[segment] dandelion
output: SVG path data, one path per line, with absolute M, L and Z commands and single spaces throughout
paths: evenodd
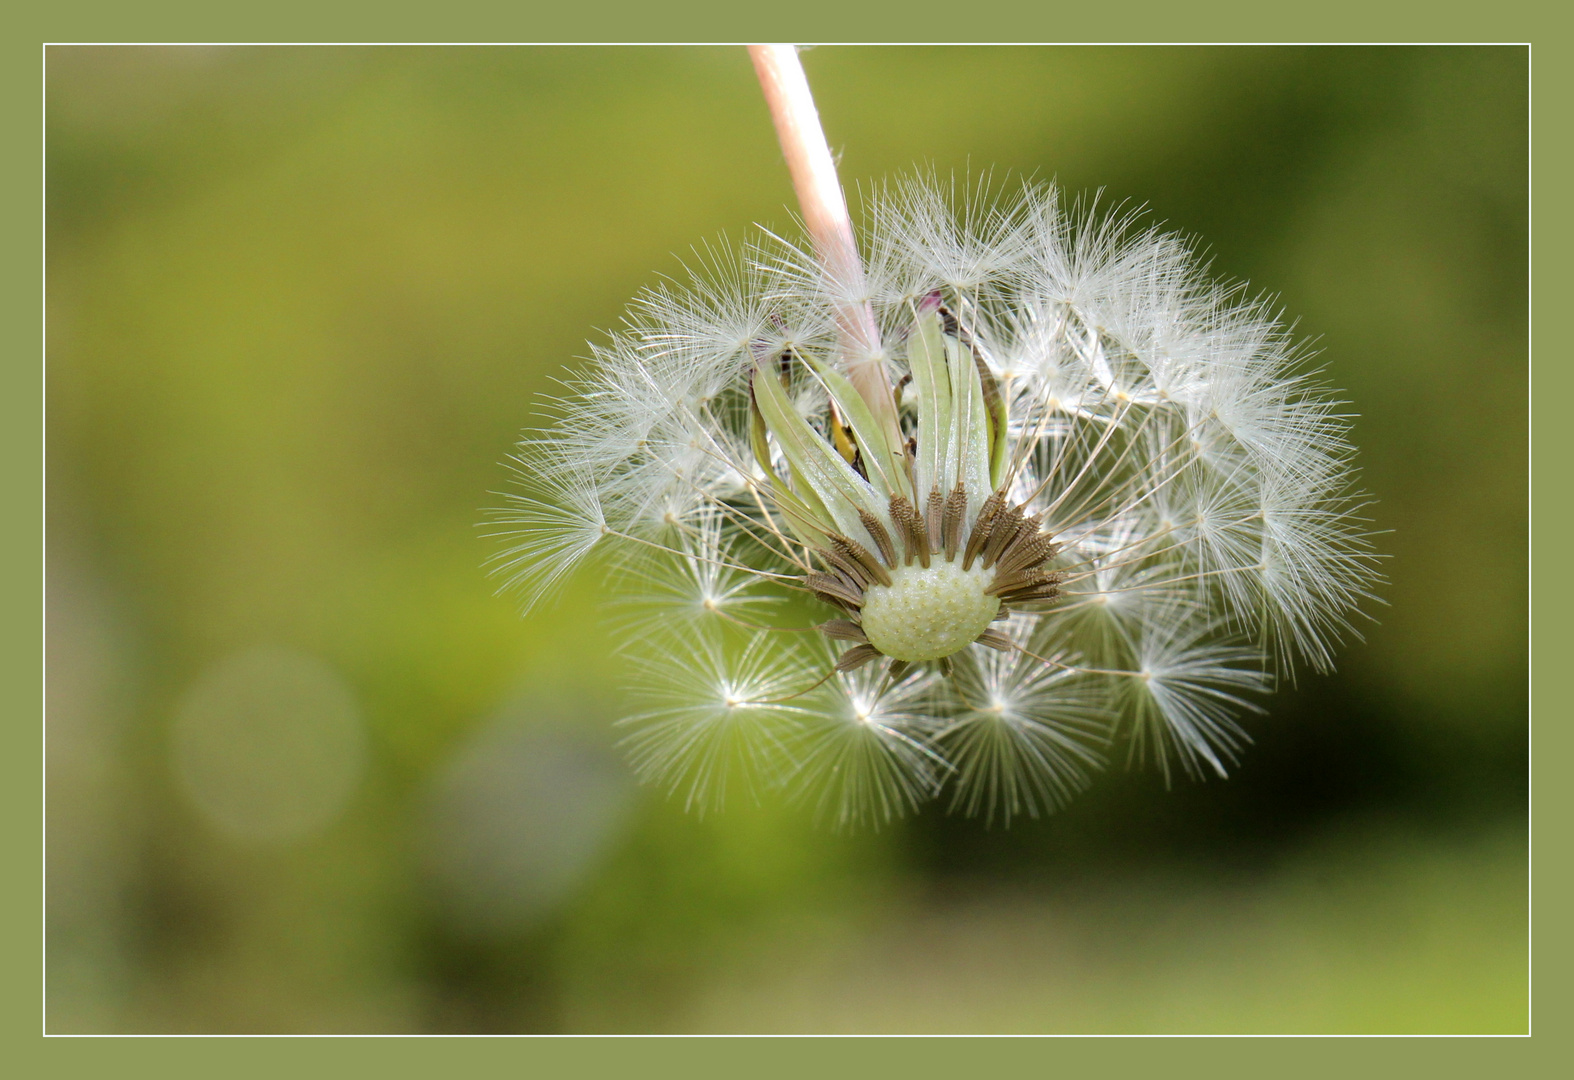
M 1081 789 L 1114 747 L 1163 771 L 1224 776 L 1248 740 L 1237 718 L 1300 660 L 1323 671 L 1376 577 L 1343 417 L 1305 371 L 1305 356 L 1268 304 L 1211 278 L 1185 241 L 1124 215 L 1064 203 L 1054 186 L 1024 183 L 1015 191 L 918 175 L 865 192 L 865 229 L 855 235 L 794 49 L 773 45 L 752 50 L 802 204 L 806 242 L 763 232 L 736 253 L 703 248 L 688 283 L 648 290 L 515 456 L 524 487 L 498 516 L 504 545 L 495 568 L 534 606 L 587 559 L 604 558 L 626 569 L 629 652 L 648 708 L 624 720 L 635 768 L 703 811 L 737 791 L 789 788 L 837 824 L 882 823 L 948 791 L 952 809 L 1003 821 L 1050 812 Z

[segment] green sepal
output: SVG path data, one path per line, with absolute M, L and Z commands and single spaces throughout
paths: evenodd
M 915 391 L 918 418 L 917 455 L 914 472 L 914 481 L 917 488 L 915 504 L 921 506 L 930 489 L 945 489 L 947 452 L 951 442 L 952 423 L 951 412 L 952 395 L 946 359 L 945 340 L 938 311 L 919 313 L 909 338 L 908 361 Z
M 749 390 L 750 424 L 749 434 L 751 447 L 755 460 L 767 478 L 775 478 L 767 437 L 768 429 L 757 402 L 751 373 Z
M 767 437 L 768 428 L 755 395 L 753 372 L 751 375 L 749 391 L 750 415 L 750 445 L 756 461 L 770 485 L 772 500 L 795 536 L 807 546 L 821 548 L 830 546 L 827 529 L 834 531 L 834 524 L 811 491 L 807 493 L 813 501 L 817 510 L 798 497 L 777 475 L 773 467 Z
M 989 462 L 990 484 L 991 490 L 997 489 L 1003 482 L 1007 464 L 1008 436 L 1008 405 L 1000 383 L 981 356 L 975 351 L 972 358 L 982 387 L 984 401 L 990 423 Z
M 824 550 L 832 546 L 828 532 L 819 522 L 819 516 L 813 511 L 778 479 L 772 478 L 772 500 L 791 531 L 807 547 Z
M 884 516 L 886 508 L 871 486 L 851 468 L 823 438 L 798 414 L 786 392 L 776 380 L 762 377 L 763 371 L 756 365 L 753 383 L 758 406 L 767 426 L 775 436 L 797 479 L 805 483 L 804 503 L 814 510 L 808 496 L 816 496 L 826 512 L 825 523 L 828 531 L 837 531 L 846 536 L 856 537 L 865 533 L 857 512 L 864 510 L 879 518 Z
M 865 401 L 846 377 L 815 357 L 800 350 L 798 354 L 805 360 L 845 418 L 863 455 L 865 468 L 869 471 L 869 482 L 888 503 L 890 496 L 899 494 L 911 499 L 912 492 L 901 447 L 893 447 Z
M 948 485 L 941 490 L 948 492 L 950 485 L 960 481 L 971 494 L 975 508 L 993 486 L 990 482 L 990 451 L 991 419 L 986 410 L 984 393 L 970 349 L 956 337 L 947 334 L 944 339 L 952 391 L 952 437 L 949 447 L 952 471 L 947 474 Z

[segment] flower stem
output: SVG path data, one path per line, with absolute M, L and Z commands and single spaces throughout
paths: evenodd
M 838 306 L 838 326 L 841 333 L 848 377 L 876 417 L 896 428 L 894 400 L 880 352 L 880 337 L 867 296 L 867 285 L 844 195 L 796 47 L 790 44 L 752 45 L 749 50 L 772 117 L 815 252 L 832 288 L 842 299 Z

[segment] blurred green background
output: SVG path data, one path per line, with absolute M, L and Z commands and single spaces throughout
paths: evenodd
M 1526 713 L 1527 53 L 1523 48 L 818 48 L 804 58 L 848 188 L 919 165 L 1028 174 L 1147 205 L 1151 218 L 1198 238 L 1219 272 L 1278 295 L 1350 403 L 1391 583 L 1332 677 L 1303 676 L 1249 726 L 1256 743 L 1230 780 L 1165 788 L 1158 776 L 1114 770 L 1063 814 L 1003 830 L 932 811 L 874 834 L 838 835 L 771 801 L 699 819 L 632 782 L 613 742 L 619 676 L 594 580 L 524 621 L 483 575 L 476 523 L 506 480 L 499 463 L 556 374 L 696 242 L 790 221 L 791 190 L 744 50 L 737 48 L 79 48 L 48 50 L 48 1028 L 56 1032 L 1052 1031 L 1523 1032 L 1527 1021 Z

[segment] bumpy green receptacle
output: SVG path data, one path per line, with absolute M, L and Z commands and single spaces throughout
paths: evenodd
M 937 560 L 928 568 L 916 565 L 898 567 L 891 572 L 892 586 L 871 586 L 865 591 L 861 617 L 863 629 L 869 640 L 881 653 L 898 660 L 913 662 L 935 660 L 962 650 L 987 628 L 1000 609 L 999 598 L 984 593 L 995 575 L 976 564 L 966 572 L 955 562 Z

